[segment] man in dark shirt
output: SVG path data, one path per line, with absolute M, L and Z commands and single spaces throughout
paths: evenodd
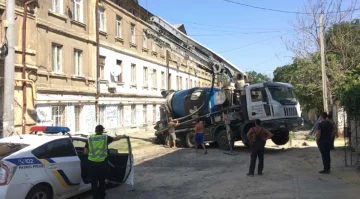
M 334 126 L 333 125 L 330 121 L 325 118 L 327 118 L 327 114 L 328 113 L 325 112 L 321 113 L 320 122 L 318 125 L 316 133 L 316 139 L 320 152 L 321 152 L 324 169 L 318 173 L 322 174 L 329 174 L 330 172 L 330 166 L 331 162 L 330 153 L 331 146 Z

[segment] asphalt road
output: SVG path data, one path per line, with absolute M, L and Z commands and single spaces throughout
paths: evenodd
M 292 140 L 292 146 L 279 147 L 268 141 L 265 153 L 265 163 L 264 176 L 246 177 L 250 159 L 250 150 L 240 144 L 235 148 L 236 155 L 227 155 L 221 150 L 214 148 L 209 149 L 209 153 L 205 155 L 201 149 L 197 155 L 193 149 L 171 149 L 160 146 L 149 146 L 145 148 L 137 149 L 134 153 L 136 163 L 135 170 L 135 185 L 132 187 L 124 185 L 106 191 L 108 199 L 129 198 L 149 199 L 176 198 L 182 199 L 193 198 L 241 198 L 262 199 L 266 198 L 273 199 L 336 199 L 340 198 L 349 199 L 360 199 L 360 176 L 353 167 L 344 167 L 344 150 L 340 146 L 331 154 L 332 160 L 332 173 L 328 175 L 322 175 L 317 172 L 322 169 L 320 154 L 314 142 L 306 141 L 309 146 L 301 146 L 304 140 Z M 81 199 L 91 198 L 89 192 L 74 198 Z M 344 141 L 339 140 L 338 146 Z

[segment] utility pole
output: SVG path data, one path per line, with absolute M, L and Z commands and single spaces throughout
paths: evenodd
M 322 80 L 323 100 L 324 111 L 328 113 L 328 104 L 327 87 L 327 79 L 325 67 L 325 48 L 324 43 L 323 26 L 323 17 L 321 12 L 319 17 L 320 29 L 320 44 L 321 58 L 321 62 Z
M 3 117 L 3 137 L 9 136 L 14 130 L 14 77 L 15 63 L 15 37 L 14 39 L 15 31 L 15 0 L 7 0 L 6 3 L 6 21 L 7 23 L 6 36 L 8 47 L 8 53 L 5 58 L 4 81 L 4 97 L 3 112 L 4 110 Z
M 96 122 L 98 123 L 100 122 L 99 117 L 99 105 L 100 87 L 100 81 L 99 83 L 100 75 L 100 70 L 99 66 L 100 66 L 99 44 L 99 16 L 98 12 L 99 4 L 99 0 L 96 0 L 95 11 L 96 27 L 96 86 L 97 84 L 96 89 L 97 89 L 96 94 L 95 108 L 96 116 Z

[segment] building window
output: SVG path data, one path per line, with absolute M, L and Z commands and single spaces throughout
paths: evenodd
M 197 85 L 197 82 L 195 80 L 194 82 L 194 87 L 198 86 Z
M 82 51 L 80 50 L 74 50 L 74 61 L 75 75 L 80 76 L 82 75 Z
M 185 79 L 186 83 L 186 89 L 190 88 L 189 87 L 189 83 L 187 78 Z
M 165 88 L 165 72 L 161 72 L 161 88 Z
M 100 56 L 100 64 L 99 62 L 100 66 L 99 65 L 100 71 L 99 69 L 100 72 L 99 77 L 100 79 L 104 79 L 105 75 L 104 74 L 105 61 L 106 57 L 102 56 Z
M 104 124 L 105 118 L 105 105 L 101 105 L 100 107 L 99 105 L 99 122 L 100 124 Z
M 143 119 L 144 117 L 143 121 L 144 119 L 144 124 L 147 124 L 147 105 L 143 105 Z
M 62 46 L 57 44 L 52 44 L 52 71 L 57 73 L 61 73 L 62 71 Z
M 83 22 L 83 0 L 73 0 L 73 19 L 80 22 Z
M 157 70 L 154 69 L 152 75 L 152 82 L 153 80 L 152 85 L 153 88 L 157 88 Z
M 53 12 L 56 12 L 60 14 L 63 14 L 63 0 L 52 0 L 53 4 Z
M 120 126 L 124 125 L 124 119 L 123 121 L 124 115 L 124 106 L 122 105 L 120 105 L 118 110 L 119 110 L 118 116 L 119 114 L 118 121 L 118 125 Z
M 52 118 L 53 126 L 63 126 L 67 125 L 65 123 L 65 106 L 53 106 L 52 109 Z
M 156 52 L 156 45 L 154 40 L 152 40 L 152 52 Z
M 122 38 L 122 18 L 120 16 L 116 16 L 116 35 L 118 38 Z
M 194 81 L 190 80 L 190 88 L 192 88 L 192 82 Z
M 136 83 L 136 66 L 137 65 L 133 64 L 131 66 L 131 84 L 135 85 Z
M 136 124 L 136 107 L 133 103 L 133 105 L 131 105 L 131 124 L 134 125 Z
M 146 86 L 148 85 L 148 69 L 149 68 L 145 67 L 143 69 L 143 85 Z
M 120 73 L 117 77 L 117 82 L 123 82 L 123 72 L 122 61 L 120 60 L 116 60 L 116 67 L 120 68 Z
M 135 27 L 135 25 L 133 24 L 131 24 L 131 42 L 134 44 L 136 44 Z
M 147 36 L 145 32 L 143 32 L 143 48 L 146 49 L 147 49 L 147 42 L 148 44 Z
M 156 123 L 156 104 L 154 104 L 153 107 L 153 123 Z
M 81 116 L 82 106 L 76 106 L 74 107 L 75 117 L 75 132 L 79 132 L 80 130 L 80 126 Z
M 181 75 L 179 78 L 179 90 L 182 90 L 183 88 L 183 83 Z
M 177 90 L 180 90 L 179 80 L 179 76 L 176 76 L 176 84 Z
M 171 73 L 169 73 L 168 76 L 168 85 L 169 89 L 172 89 L 172 80 Z
M 105 33 L 106 29 L 105 27 L 106 23 L 105 14 L 105 9 L 101 7 L 98 8 L 99 22 L 99 29 L 100 31 L 104 31 Z

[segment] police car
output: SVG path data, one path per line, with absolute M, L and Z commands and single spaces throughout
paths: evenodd
M 87 140 L 86 136 L 75 135 L 71 136 L 67 127 L 57 127 L 35 126 L 30 129 L 31 134 L 13 136 L 0 139 L 0 199 L 59 199 L 68 198 L 90 190 L 91 191 L 89 162 L 84 150 Z M 133 157 L 131 147 L 130 139 L 126 138 L 109 145 L 107 163 L 108 167 L 107 172 L 107 183 L 112 184 L 128 184 L 133 185 L 134 173 Z M 55 135 L 61 133 L 63 135 Z

